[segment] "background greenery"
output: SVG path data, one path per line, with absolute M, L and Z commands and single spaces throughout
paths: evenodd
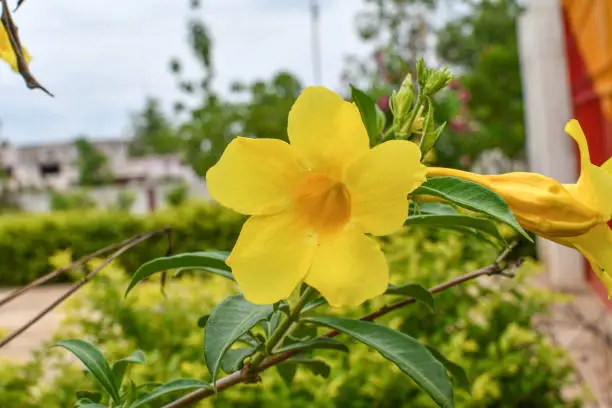
M 15 214 L 0 216 L 0 285 L 19 285 L 27 283 L 53 270 L 48 259 L 59 250 L 70 249 L 76 260 L 108 245 L 119 242 L 134 235 L 171 226 L 173 230 L 174 253 L 211 249 L 230 250 L 237 236 L 244 217 L 222 210 L 219 206 L 194 202 L 174 208 L 159 211 L 152 215 L 144 216 L 132 215 L 124 211 L 104 211 L 88 210 L 60 211 L 47 214 Z M 143 243 L 121 257 L 121 261 L 128 273 L 134 272 L 141 264 L 164 254 L 168 246 L 168 240 L 161 236 Z M 72 279 L 65 276 L 61 280 Z
M 520 284 L 535 273 L 536 266 L 530 264 L 520 270 L 516 279 L 491 278 L 457 287 L 436 297 L 436 309 L 433 313 L 421 304 L 415 304 L 386 318 L 384 323 L 416 336 L 465 368 L 472 383 L 472 399 L 465 391 L 457 391 L 457 407 L 580 407 L 580 401 L 564 399 L 561 390 L 572 383 L 571 367 L 566 355 L 533 329 L 531 321 L 534 315 L 545 313 L 551 302 L 561 300 L 551 293 Z M 205 378 L 207 374 L 202 357 L 203 332 L 196 325 L 197 320 L 228 294 L 237 290 L 232 282 L 218 277 L 204 277 L 199 273 L 169 280 L 164 298 L 156 281 L 139 286 L 125 299 L 123 295 L 129 279 L 122 266 L 114 263 L 67 303 L 65 318 L 54 339 L 82 338 L 101 347 L 111 361 L 140 348 L 146 353 L 148 364 L 134 367 L 132 377 L 136 382 L 163 381 L 179 377 Z M 432 401 L 391 364 L 362 345 L 352 344 L 349 356 L 324 352 L 332 368 L 330 379 L 324 379 L 305 371 L 298 371 L 290 390 L 274 371 L 264 374 L 262 387 L 240 386 L 200 405 L 220 407 L 399 407 L 430 407 Z M 393 283 L 413 281 L 427 286 L 491 263 L 496 254 L 495 249 L 453 233 L 412 228 L 400 235 L 381 241 L 392 266 Z M 42 347 L 28 363 L 0 362 L 0 406 L 64 408 L 72 405 L 77 389 L 92 389 L 92 382 L 64 351 Z M 237 233 L 240 225 L 236 216 L 220 209 L 189 205 L 157 216 L 157 222 L 173 219 L 179 224 L 176 245 L 181 250 L 198 250 L 207 247 L 227 247 Z M 87 233 L 88 238 L 101 240 L 117 232 L 106 223 L 117 215 L 92 214 L 86 223 L 73 223 L 76 235 Z M 124 265 L 138 264 L 138 259 L 153 257 L 152 252 L 163 253 L 161 242 L 121 260 Z M 362 307 L 333 312 L 357 316 L 381 306 L 387 298 L 370 302 Z M 58 267 L 69 264 L 72 254 L 62 250 L 46 261 Z M 43 225 L 53 225 L 54 216 L 63 234 L 69 235 L 65 215 L 48 216 Z M 116 228 L 133 228 L 144 220 L 119 223 Z M 110 235 L 97 235 L 91 223 L 97 219 L 101 230 Z

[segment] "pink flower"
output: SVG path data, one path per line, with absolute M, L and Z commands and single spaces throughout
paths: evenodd
M 459 92 L 459 98 L 461 102 L 466 102 L 469 100 L 470 96 L 470 95 L 469 91 L 465 89 L 461 89 Z
M 384 111 L 388 110 L 389 106 L 389 96 L 385 95 L 383 95 L 378 99 L 377 104 L 380 109 Z
M 450 120 L 450 126 L 453 131 L 458 133 L 465 132 L 467 129 L 466 123 L 461 119 L 459 118 L 454 118 Z
M 451 89 L 456 90 L 460 88 L 460 85 L 458 81 L 454 80 L 450 82 L 449 87 Z

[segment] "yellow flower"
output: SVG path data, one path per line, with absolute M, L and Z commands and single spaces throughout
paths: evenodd
M 13 71 L 18 72 L 17 56 L 14 51 L 10 42 L 8 34 L 5 29 L 4 26 L 0 24 L 0 58 L 9 64 L 13 70 Z M 31 57 L 27 51 L 23 48 L 24 57 L 29 64 Z
M 612 297 L 612 231 L 607 224 L 612 217 L 612 158 L 599 167 L 591 163 L 586 137 L 577 121 L 571 119 L 565 129 L 578 144 L 581 160 L 581 173 L 577 183 L 564 185 L 551 178 L 538 174 L 521 172 L 496 175 L 480 175 L 458 170 L 430 167 L 427 172 L 428 176 L 453 176 L 478 183 L 496 192 L 505 199 L 521 225 L 525 228 L 543 237 L 578 250 L 584 255 L 607 288 Z
M 269 304 L 289 296 L 302 280 L 317 289 L 334 306 L 357 305 L 384 292 L 388 283 L 388 268 L 386 260 L 377 243 L 365 233 L 377 236 L 391 234 L 401 228 L 408 211 L 407 195 L 425 181 L 425 167 L 421 165 L 419 148 L 413 142 L 396 140 L 386 142 L 370 149 L 368 136 L 357 107 L 324 87 L 308 87 L 302 92 L 289 113 L 288 132 L 290 144 L 277 139 L 253 139 L 238 137 L 230 143 L 218 163 L 207 172 L 207 186 L 212 197 L 226 207 L 251 216 L 244 225 L 236 244 L 227 261 L 247 300 L 257 304 Z

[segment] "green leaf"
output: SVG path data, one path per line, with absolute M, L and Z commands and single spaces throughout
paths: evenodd
M 447 370 L 453 377 L 457 381 L 457 385 L 461 388 L 469 392 L 470 392 L 470 382 L 464 369 L 459 365 L 449 360 L 437 350 L 429 346 L 426 346 L 435 358 L 442 363 Z
M 94 403 L 96 403 L 100 402 L 102 398 L 102 394 L 99 392 L 90 391 L 84 390 L 80 390 L 76 392 L 76 396 L 79 400 L 86 399 Z
M 427 195 L 439 197 L 449 201 L 461 207 L 474 211 L 483 213 L 510 226 L 530 241 L 532 240 L 528 233 L 521 227 L 506 203 L 498 194 L 479 184 L 453 177 L 435 177 L 429 179 L 413 192 L 413 195 Z
M 51 347 L 62 347 L 74 354 L 84 365 L 87 369 L 110 396 L 115 403 L 119 403 L 120 399 L 116 380 L 110 365 L 98 348 L 91 344 L 85 341 L 77 339 L 63 340 L 55 344 Z
M 380 135 L 382 134 L 386 126 L 387 121 L 385 112 L 380 109 L 376 103 L 375 105 L 377 120 L 377 134 Z
M 420 148 L 423 158 L 427 152 L 433 148 L 437 140 L 439 135 L 436 131 L 434 127 L 434 112 L 433 103 L 429 97 L 426 97 L 425 100 L 426 113 L 423 124 L 422 131 L 422 137 L 420 143 Z
M 221 362 L 221 368 L 225 373 L 229 374 L 238 370 L 242 369 L 244 359 L 253 355 L 257 351 L 257 347 L 251 347 L 247 348 L 243 348 L 231 349 L 226 352 Z
M 303 313 L 305 313 L 313 310 L 319 307 L 327 304 L 327 302 L 325 298 L 321 297 L 319 298 L 309 302 L 303 307 L 302 312 Z
M 390 295 L 400 295 L 410 297 L 412 297 L 428 306 L 432 312 L 434 309 L 434 299 L 431 293 L 427 289 L 420 285 L 415 283 L 407 283 L 400 285 L 396 286 L 396 285 L 389 284 L 388 288 L 385 294 Z
M 156 388 L 140 398 L 133 403 L 129 408 L 137 408 L 142 407 L 152 402 L 161 398 L 177 392 L 206 388 L 211 388 L 210 385 L 200 380 L 192 379 L 177 379 L 168 382 Z
M 492 236 L 501 242 L 505 244 L 507 243 L 492 220 L 485 218 L 466 215 L 455 214 L 453 215 L 429 215 L 411 216 L 406 219 L 405 224 L 407 226 L 411 226 L 418 225 L 431 227 L 456 229 L 457 228 L 469 228 L 481 231 Z
M 298 366 L 302 366 L 306 368 L 314 374 L 320 376 L 324 378 L 328 378 L 331 371 L 331 369 L 329 365 L 323 361 L 320 360 L 302 357 L 296 356 L 298 357 L 292 357 L 286 360 L 281 364 L 286 365 L 292 364 Z
M 361 115 L 362 121 L 366 129 L 369 136 L 371 145 L 375 145 L 380 135 L 378 128 L 378 121 L 379 121 L 376 109 L 376 103 L 366 93 L 351 85 L 351 95 L 353 100 L 357 106 Z
M 293 380 L 295 376 L 297 369 L 297 365 L 289 363 L 287 364 L 282 363 L 278 365 L 277 364 L 276 369 L 282 380 L 283 380 L 287 387 L 290 387 Z
M 112 366 L 112 370 L 116 381 L 117 389 L 120 389 L 126 371 L 129 364 L 146 364 L 146 359 L 143 350 L 137 350 L 129 356 L 125 358 L 119 360 L 115 362 Z
M 270 337 L 272 334 L 277 328 L 280 323 L 282 315 L 282 312 L 279 310 L 275 310 L 270 316 L 268 320 L 264 321 L 263 325 L 265 333 L 267 338 L 271 338 Z
M 419 208 L 420 212 L 424 214 L 445 215 L 456 215 L 457 211 L 454 207 L 448 204 L 438 203 L 423 203 L 419 204 Z
M 201 328 L 204 328 L 210 316 L 210 315 L 207 314 L 200 317 L 197 322 L 197 326 Z
M 395 363 L 400 369 L 414 380 L 418 386 L 428 393 L 437 404 L 444 408 L 454 408 L 452 385 L 445 368 L 428 350 L 424 345 L 408 335 L 384 326 L 369 322 L 349 319 L 329 317 L 306 318 L 311 322 L 338 330 L 375 349 L 384 357 Z
M 212 383 L 214 384 L 224 355 L 235 342 L 242 336 L 250 330 L 259 322 L 268 318 L 273 311 L 273 305 L 254 305 L 245 300 L 242 295 L 234 295 L 227 298 L 214 308 L 206 324 L 205 331 L 205 335 L 204 352 L 206 364 L 212 377 Z
M 134 274 L 125 294 L 126 296 L 136 284 L 154 274 L 171 269 L 202 269 L 207 271 L 233 280 L 230 267 L 225 264 L 228 254 L 224 252 L 216 251 L 211 251 L 207 252 L 202 252 L 186 253 L 165 257 L 157 258 L 143 264 Z
M 278 349 L 276 352 L 281 353 L 289 351 L 300 351 L 322 349 L 330 349 L 337 350 L 345 352 L 349 351 L 347 346 L 341 342 L 334 339 L 326 338 L 315 338 L 290 344 Z
M 79 400 L 83 400 L 85 399 L 89 401 L 91 403 L 99 403 L 102 399 L 102 394 L 99 392 L 90 391 L 84 390 L 80 390 L 76 392 L 76 396 Z

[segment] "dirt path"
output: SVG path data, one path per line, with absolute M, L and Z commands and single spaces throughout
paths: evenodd
M 17 328 L 33 317 L 44 308 L 65 292 L 68 286 L 64 285 L 50 285 L 42 288 L 34 289 L 0 308 L 0 331 L 11 331 Z M 44 340 L 49 338 L 57 326 L 61 318 L 61 312 L 54 311 L 47 315 L 12 342 L 0 349 L 0 359 L 8 358 L 19 360 L 24 360 L 28 358 L 30 352 L 38 346 Z M 0 298 L 2 298 L 12 291 L 12 288 L 0 288 Z

